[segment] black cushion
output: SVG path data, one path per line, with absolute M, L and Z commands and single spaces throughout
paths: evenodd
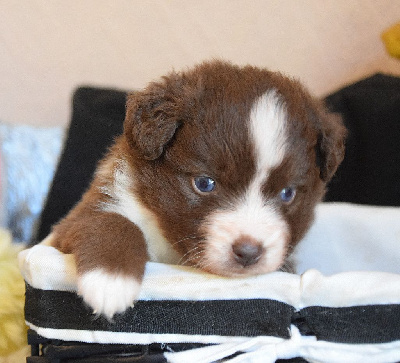
M 341 113 L 349 133 L 346 145 L 346 154 L 343 162 L 331 183 L 326 197 L 326 201 L 340 201 L 364 204 L 387 206 L 400 206 L 400 78 L 378 74 L 344 88 L 326 98 L 327 104 L 332 111 Z
M 122 133 L 125 112 L 126 92 L 110 89 L 103 89 L 87 87 L 83 87 L 76 90 L 73 97 L 72 117 L 64 147 L 44 208 L 41 215 L 37 232 L 33 242 L 41 241 L 49 234 L 52 225 L 59 221 L 79 200 L 90 184 L 97 163 L 104 155 L 116 136 Z

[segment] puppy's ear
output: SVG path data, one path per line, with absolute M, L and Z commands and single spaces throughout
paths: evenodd
M 317 126 L 318 132 L 317 142 L 315 147 L 316 163 L 320 170 L 320 177 L 324 182 L 328 182 L 333 176 L 344 157 L 345 153 L 345 140 L 347 133 L 347 131 L 342 122 L 341 117 L 337 114 L 330 113 L 321 106 L 318 111 L 318 116 L 319 121 Z
M 160 157 L 167 145 L 172 139 L 180 124 L 180 119 L 178 116 L 178 102 L 174 96 L 170 94 L 163 84 L 153 84 L 144 91 L 129 95 L 127 101 L 127 108 L 124 126 L 124 133 L 130 147 L 143 158 L 149 160 L 154 160 Z

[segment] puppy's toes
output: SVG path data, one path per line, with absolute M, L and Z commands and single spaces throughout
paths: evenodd
M 94 313 L 103 315 L 110 319 L 117 313 L 124 312 L 127 308 L 131 307 L 139 295 L 141 284 L 137 279 L 132 276 L 127 276 L 110 273 L 102 269 L 97 269 L 81 274 L 78 279 L 78 294 L 83 297 L 84 301 L 94 310 Z

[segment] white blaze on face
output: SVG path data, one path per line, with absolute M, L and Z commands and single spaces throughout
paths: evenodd
M 209 270 L 216 273 L 225 275 L 256 274 L 269 272 L 278 269 L 283 262 L 286 252 L 288 236 L 288 227 L 285 221 L 274 207 L 272 203 L 268 203 L 262 195 L 262 187 L 266 181 L 272 168 L 281 164 L 285 155 L 286 141 L 286 112 L 283 104 L 275 91 L 270 91 L 257 99 L 251 110 L 250 119 L 250 131 L 255 149 L 256 161 L 256 172 L 244 195 L 237 201 L 236 206 L 231 209 L 218 211 L 210 215 L 206 223 L 206 246 L 203 265 Z M 249 237 L 262 245 L 264 253 L 256 264 L 244 268 L 235 262 L 232 247 L 233 243 L 243 236 Z

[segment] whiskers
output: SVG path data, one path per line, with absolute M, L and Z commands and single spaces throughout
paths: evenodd
M 187 236 L 176 241 L 173 244 L 177 250 L 183 253 L 177 263 L 183 266 L 190 266 L 201 270 L 226 276 L 236 275 L 243 276 L 263 273 L 262 265 L 257 273 L 257 269 L 244 269 L 239 271 L 239 267 L 228 258 L 219 261 L 217 266 L 215 260 L 205 253 L 206 251 L 206 241 L 204 237 L 200 235 L 190 235 L 192 236 Z M 284 260 L 282 264 L 279 268 L 279 271 L 291 273 L 295 273 L 295 267 L 294 258 L 291 257 L 294 250 L 294 246 L 288 245 L 284 254 Z M 224 268 L 221 268 L 223 263 Z
M 200 256 L 202 254 L 203 250 L 200 246 L 196 246 L 192 248 L 185 253 L 178 262 L 179 265 L 187 265 L 191 266 L 196 265 L 197 262 L 196 261 Z
M 178 262 L 179 265 L 186 265 L 197 267 L 199 262 L 202 258 L 204 249 L 204 245 L 203 244 L 204 238 L 200 236 L 192 235 L 194 236 L 188 236 L 181 239 L 173 243 L 173 247 L 179 244 L 185 243 L 186 246 L 183 248 L 181 247 L 176 249 L 186 251 L 182 256 Z
M 212 266 L 213 266 L 213 262 L 208 259 L 202 254 L 201 258 L 197 260 L 195 265 L 193 266 L 203 271 L 206 271 L 212 273 L 213 269 L 209 268 Z

